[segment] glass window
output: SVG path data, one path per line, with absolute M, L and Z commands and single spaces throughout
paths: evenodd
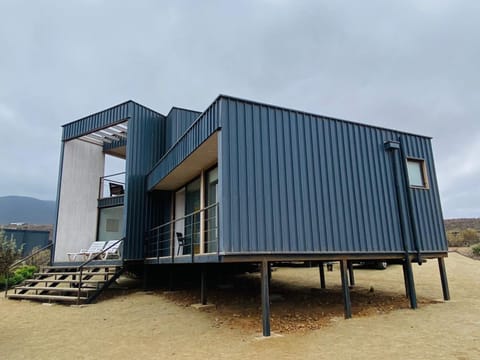
M 426 175 L 425 166 L 424 160 L 412 159 L 407 159 L 408 178 L 410 186 L 415 187 L 427 188 L 428 184 Z
M 218 235 L 218 220 L 217 216 L 218 212 L 218 205 L 214 205 L 218 200 L 218 168 L 216 167 L 206 173 L 206 191 L 205 204 L 208 208 L 205 213 L 205 226 L 204 253 L 211 253 L 217 251 Z
M 100 212 L 99 218 L 98 237 L 98 241 L 104 241 L 121 239 L 123 235 L 122 236 L 123 216 L 123 206 L 119 206 L 117 207 L 103 208 L 99 210 Z
M 199 178 L 186 185 L 185 204 L 185 212 L 187 216 L 185 219 L 185 230 L 184 235 L 187 242 L 184 248 L 183 254 L 191 254 L 192 246 L 195 253 L 200 253 L 200 213 L 196 211 L 200 210 L 201 201 L 200 197 L 201 193 L 200 189 L 201 185 L 201 180 Z M 196 214 L 189 215 L 193 213 Z

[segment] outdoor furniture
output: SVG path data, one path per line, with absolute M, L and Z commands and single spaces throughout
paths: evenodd
M 177 256 L 180 254 L 180 249 L 182 249 L 182 255 L 183 253 L 183 252 L 185 244 L 185 238 L 181 232 L 176 232 L 177 240 L 178 243 Z
M 114 196 L 123 195 L 124 193 L 124 189 L 123 185 L 111 182 L 109 182 L 110 195 L 111 197 Z
M 94 241 L 90 246 L 88 249 L 82 249 L 78 252 L 74 253 L 67 253 L 67 254 L 69 261 L 75 261 L 78 256 L 81 256 L 85 261 L 97 256 L 98 254 L 102 252 L 103 248 L 105 247 L 106 241 Z
M 105 252 L 101 255 L 102 260 L 106 260 L 110 257 L 116 258 L 120 258 L 120 248 L 122 241 L 123 240 L 111 240 L 109 241 L 108 241 L 105 247 Z

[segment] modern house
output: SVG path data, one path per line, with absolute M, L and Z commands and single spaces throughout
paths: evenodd
M 445 300 L 449 297 L 443 258 L 448 254 L 430 137 L 346 121 L 227 96 L 219 95 L 204 112 L 173 107 L 166 116 L 131 100 L 67 124 L 63 128 L 53 261 L 60 265 L 68 261 L 67 254 L 89 246 L 94 240 L 124 239 L 121 262 L 124 267 L 143 264 L 148 268 L 167 264 L 262 263 L 262 294 L 264 335 L 269 335 L 268 270 L 270 263 L 278 261 L 340 261 L 346 317 L 351 315 L 348 287 L 348 269 L 352 262 L 370 260 L 395 260 L 403 263 L 406 287 L 412 307 L 416 307 L 415 289 L 411 263 L 430 258 L 438 259 Z M 125 159 L 125 173 L 114 178 L 105 173 L 104 159 L 106 154 Z

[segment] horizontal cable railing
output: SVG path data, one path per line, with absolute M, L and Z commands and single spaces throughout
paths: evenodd
M 218 253 L 218 230 L 219 226 L 218 217 L 218 203 L 216 203 L 153 228 L 148 231 L 145 236 L 145 257 L 150 258 L 172 257 L 172 259 L 181 256 L 192 256 L 192 262 L 195 255 Z
M 120 173 L 111 174 L 106 176 L 100 177 L 99 186 L 99 194 L 98 198 L 100 199 L 115 196 L 123 195 L 125 190 L 125 172 L 118 172 Z

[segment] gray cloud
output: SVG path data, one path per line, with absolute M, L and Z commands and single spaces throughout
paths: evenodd
M 0 179 L 0 195 L 21 194 L 52 200 L 55 196 L 60 142 L 60 125 L 130 98 L 165 113 L 174 105 L 203 110 L 220 92 L 314 112 L 433 136 L 438 178 L 446 217 L 480 216 L 480 165 L 477 158 L 480 148 L 480 129 L 477 119 L 480 113 L 480 74 L 477 67 L 480 62 L 480 4 L 475 1 L 435 1 L 424 0 L 389 2 L 381 1 L 289 1 L 285 0 L 222 2 L 175 1 L 170 2 L 140 1 L 92 1 L 74 2 L 60 1 L 26 2 L 0 2 L 0 122 L 1 126 L 0 161 L 2 172 Z

